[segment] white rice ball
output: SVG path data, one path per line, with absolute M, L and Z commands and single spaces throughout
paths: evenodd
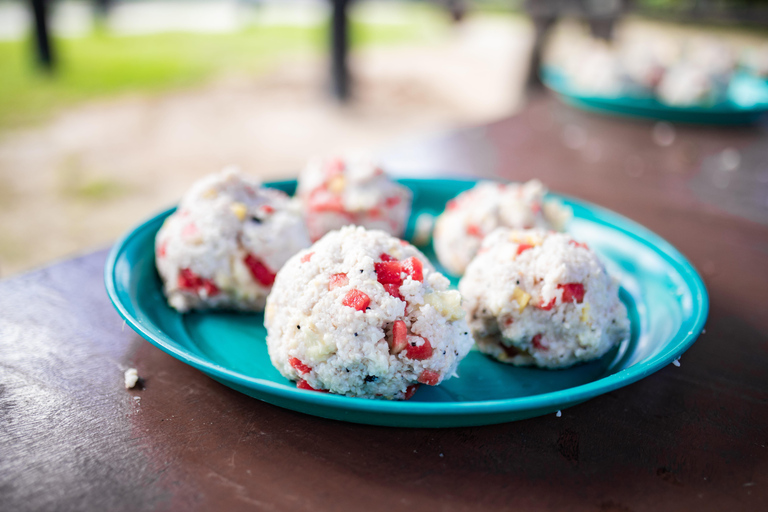
M 366 158 L 355 156 L 354 157 L 325 159 L 317 158 L 310 161 L 300 174 L 298 181 L 297 195 L 304 204 L 306 221 L 311 239 L 315 241 L 331 230 L 335 230 L 347 225 L 359 225 L 371 229 L 378 229 L 399 237 L 403 235 L 411 209 L 412 194 L 409 189 L 391 180 L 381 168 Z
M 433 234 L 434 249 L 441 264 L 454 275 L 461 275 L 475 255 L 485 235 L 500 226 L 520 229 L 539 228 L 563 230 L 572 213 L 557 200 L 543 200 L 547 190 L 539 180 L 532 180 L 524 184 L 483 181 L 449 201 L 444 212 L 438 217 Z
M 298 206 L 283 192 L 261 186 L 258 180 L 246 176 L 233 169 L 226 169 L 220 173 L 207 176 L 194 184 L 183 198 L 176 212 L 169 216 L 156 236 L 156 264 L 169 305 L 181 312 L 197 309 L 217 308 L 262 311 L 276 274 L 288 258 L 311 243 Z
M 293 256 L 279 272 L 265 309 L 265 325 L 268 331 L 267 344 L 272 363 L 286 378 L 298 382 L 298 387 L 357 397 L 393 399 L 408 399 L 419 384 L 436 385 L 453 376 L 461 359 L 466 356 L 473 343 L 465 320 L 459 291 L 448 289 L 449 280 L 435 271 L 425 256 L 414 247 L 381 231 L 349 226 L 329 233 L 311 247 Z
M 562 368 L 601 357 L 612 347 L 629 337 L 629 323 L 626 309 L 618 296 L 618 285 L 608 274 L 596 255 L 586 245 L 576 241 L 568 235 L 540 230 L 514 230 L 500 228 L 485 239 L 477 256 L 469 266 L 459 285 L 468 315 L 467 319 L 479 350 L 503 362 L 518 365 L 532 365 L 548 368 Z
M 678 107 L 703 106 L 712 106 L 726 97 L 728 81 L 718 80 L 707 72 L 704 68 L 688 63 L 684 63 L 672 67 L 665 73 L 658 86 L 657 92 L 659 101 L 668 105 Z

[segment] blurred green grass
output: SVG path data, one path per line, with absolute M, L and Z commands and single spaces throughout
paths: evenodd
M 262 73 L 288 55 L 298 54 L 324 56 L 327 51 L 328 30 L 324 24 L 315 26 L 256 26 L 229 34 L 200 34 L 178 33 L 136 36 L 115 36 L 102 29 L 82 38 L 54 40 L 58 63 L 55 73 L 48 75 L 36 67 L 30 41 L 0 42 L 0 129 L 27 125 L 42 121 L 62 107 L 86 100 L 133 92 L 155 92 L 193 86 L 219 73 L 230 71 Z M 429 5 L 412 3 L 401 22 L 394 24 L 372 24 L 352 18 L 350 37 L 352 49 L 375 45 L 394 45 L 432 40 L 448 28 L 445 12 Z

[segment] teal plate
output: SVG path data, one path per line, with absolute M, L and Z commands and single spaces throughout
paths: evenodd
M 626 96 L 608 97 L 591 95 L 583 92 L 573 86 L 565 75 L 556 68 L 546 67 L 542 69 L 542 78 L 546 86 L 555 92 L 564 102 L 580 109 L 607 114 L 694 124 L 731 125 L 740 125 L 756 123 L 768 110 L 768 81 L 743 73 L 735 74 L 729 87 L 726 99 L 716 105 L 706 106 L 675 107 L 664 104 L 654 98 Z
M 670 244 L 638 224 L 606 209 L 567 197 L 560 197 L 575 213 L 568 230 L 576 237 L 589 243 L 621 283 L 620 297 L 628 308 L 632 326 L 630 339 L 597 361 L 564 370 L 547 370 L 507 366 L 472 350 L 459 366 L 459 376 L 436 387 L 422 386 L 411 400 L 400 402 L 354 398 L 301 390 L 278 373 L 269 362 L 262 315 L 237 313 L 194 313 L 181 315 L 166 305 L 154 264 L 154 238 L 163 221 L 174 209 L 168 210 L 136 227 L 116 244 L 109 255 L 105 270 L 106 290 L 115 307 L 131 327 L 155 346 L 233 389 L 278 406 L 318 416 L 351 422 L 400 427 L 447 427 L 501 423 L 552 413 L 637 381 L 674 361 L 693 343 L 704 325 L 708 309 L 707 291 L 692 265 Z M 448 200 L 474 185 L 473 181 L 405 179 L 400 181 L 414 192 L 414 204 L 407 238 L 419 213 L 439 214 Z M 293 194 L 295 181 L 267 184 Z M 431 247 L 424 247 L 425 254 L 438 266 Z

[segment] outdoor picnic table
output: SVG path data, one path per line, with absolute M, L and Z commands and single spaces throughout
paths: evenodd
M 547 417 L 490 426 L 443 429 L 386 428 L 333 421 L 281 409 L 229 389 L 151 345 L 126 326 L 107 298 L 102 281 L 106 250 L 64 261 L 0 282 L 0 508 L 4 510 L 544 510 L 640 511 L 645 510 L 768 510 L 768 225 L 768 133 L 764 127 L 728 128 L 665 125 L 585 114 L 542 95 L 513 117 L 400 146 L 383 157 L 410 172 L 523 180 L 537 177 L 555 191 L 595 202 L 640 222 L 679 248 L 701 272 L 710 293 L 711 308 L 706 330 L 679 362 L 630 385 Z M 134 366 L 144 380 L 143 388 L 126 391 L 123 370 Z

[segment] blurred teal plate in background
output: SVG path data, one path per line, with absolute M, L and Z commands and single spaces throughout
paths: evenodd
M 755 123 L 768 112 L 768 81 L 742 72 L 735 73 L 729 86 L 726 100 L 711 106 L 698 106 L 678 107 L 667 105 L 651 97 L 636 97 L 625 95 L 614 97 L 597 96 L 580 90 L 572 85 L 565 74 L 553 67 L 543 67 L 542 78 L 545 85 L 556 93 L 564 102 L 581 109 L 607 114 L 694 124 L 733 125 L 741 125 Z
M 168 210 L 136 227 L 114 246 L 105 265 L 105 284 L 111 301 L 131 327 L 155 346 L 231 388 L 274 405 L 322 417 L 368 424 L 405 427 L 448 427 L 508 422 L 555 412 L 641 379 L 676 360 L 695 340 L 707 319 L 708 299 L 704 284 L 690 263 L 670 244 L 641 226 L 617 214 L 594 205 L 566 197 L 557 196 L 573 209 L 574 216 L 568 231 L 597 251 L 609 270 L 621 283 L 621 298 L 628 308 L 632 325 L 631 338 L 599 360 L 562 371 L 514 367 L 496 362 L 473 350 L 459 365 L 459 378 L 453 378 L 436 387 L 422 386 L 411 400 L 399 402 L 346 397 L 298 389 L 271 366 L 266 346 L 263 315 L 221 312 L 180 314 L 166 304 L 154 263 L 154 238 L 164 219 L 174 210 Z M 448 200 L 474 185 L 474 181 L 405 179 L 400 181 L 414 192 L 414 204 L 406 239 L 412 231 L 417 217 L 422 213 L 439 214 Z M 293 194 L 295 181 L 266 184 Z M 431 247 L 423 247 L 424 252 L 440 270 Z

